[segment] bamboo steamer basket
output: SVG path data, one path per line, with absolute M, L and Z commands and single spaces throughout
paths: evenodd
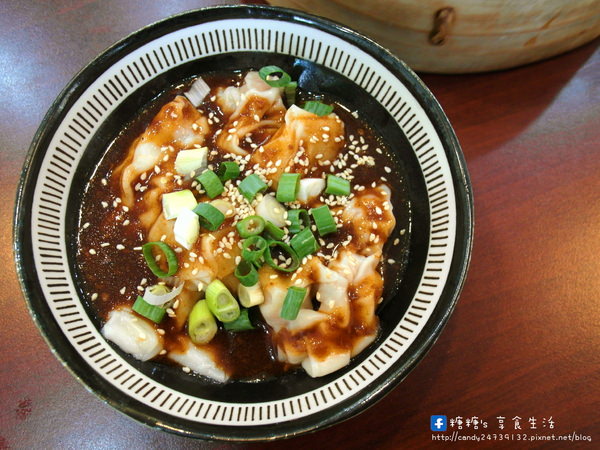
M 297 9 L 335 20 L 365 34 L 396 54 L 415 70 L 438 73 L 464 73 L 497 70 L 513 67 L 550 57 L 574 48 L 592 40 L 600 35 L 600 0 L 361 0 L 271 0 L 270 4 Z

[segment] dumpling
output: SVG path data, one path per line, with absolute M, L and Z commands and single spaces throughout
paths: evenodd
M 251 135 L 259 131 L 270 137 L 282 123 L 286 111 L 281 96 L 282 89 L 272 87 L 262 80 L 257 72 L 251 71 L 246 76 L 241 87 L 230 86 L 218 93 L 216 101 L 225 114 L 229 115 L 228 121 L 223 130 L 217 137 L 216 143 L 219 148 L 226 153 L 243 156 L 250 153 L 240 145 L 247 136 L 252 142 Z
M 331 164 L 338 156 L 344 145 L 344 125 L 334 112 L 326 116 L 318 116 L 293 104 L 285 115 L 285 123 L 266 144 L 253 152 L 249 163 L 251 167 L 262 167 L 267 169 L 265 174 L 266 178 L 272 182 L 273 188 L 277 187 L 278 181 L 284 171 L 303 174 L 303 176 L 309 176 L 324 166 Z

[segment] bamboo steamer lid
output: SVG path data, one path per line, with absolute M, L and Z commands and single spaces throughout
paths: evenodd
M 495 70 L 513 67 L 550 57 L 588 42 L 600 35 L 600 0 L 374 0 L 370 1 L 348 0 L 270 0 L 273 5 L 294 8 L 335 20 L 357 30 L 370 37 L 399 56 L 414 70 L 439 73 L 465 73 Z

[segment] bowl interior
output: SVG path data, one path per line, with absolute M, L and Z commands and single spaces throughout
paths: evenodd
M 395 169 L 389 177 L 393 190 L 394 209 L 397 220 L 395 231 L 388 240 L 388 245 L 397 238 L 405 242 L 405 246 L 387 246 L 386 256 L 403 262 L 393 268 L 383 263 L 386 283 L 383 302 L 378 309 L 381 325 L 381 332 L 375 346 L 390 335 L 405 312 L 418 285 L 426 256 L 429 225 L 429 213 L 425 184 L 415 156 L 401 129 L 380 104 L 360 86 L 330 69 L 310 61 L 286 55 L 251 52 L 237 52 L 203 59 L 201 63 L 191 62 L 172 69 L 135 90 L 105 119 L 87 146 L 76 170 L 68 201 L 66 230 L 71 274 L 77 281 L 80 298 L 87 299 L 76 260 L 79 211 L 86 185 L 109 147 L 120 137 L 124 127 L 124 118 L 134 119 L 143 113 L 149 119 L 156 109 L 172 97 L 174 88 L 186 80 L 206 73 L 236 71 L 243 69 L 254 69 L 273 64 L 283 68 L 298 82 L 300 87 L 315 94 L 326 94 L 363 117 L 368 117 L 368 123 L 381 138 L 390 158 L 389 165 Z M 355 367 L 369 354 L 369 348 L 361 353 L 348 367 L 323 378 L 311 378 L 301 369 L 285 375 L 258 382 L 229 382 L 226 388 L 207 379 L 186 374 L 176 367 L 149 362 L 142 363 L 114 347 L 124 359 L 139 370 L 164 385 L 191 395 L 218 401 L 247 403 L 283 399 L 311 391 L 332 381 Z M 84 300 L 86 309 L 98 329 L 102 326 L 92 306 Z

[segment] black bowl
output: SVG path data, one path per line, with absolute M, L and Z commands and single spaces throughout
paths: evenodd
M 290 437 L 336 423 L 357 414 L 381 398 L 406 376 L 437 338 L 455 306 L 466 275 L 472 245 L 473 217 L 470 183 L 459 144 L 441 108 L 426 87 L 408 67 L 380 46 L 341 25 L 295 11 L 262 6 L 214 7 L 182 14 L 146 27 L 110 48 L 78 74 L 53 104 L 36 135 L 26 161 L 17 198 L 14 235 L 18 274 L 31 314 L 55 354 L 76 377 L 103 400 L 141 422 L 173 432 L 206 439 L 239 440 L 261 440 Z M 84 187 L 111 142 L 118 137 L 124 123 L 136 116 L 160 94 L 192 76 L 208 72 L 261 67 L 272 63 L 288 69 L 303 89 L 329 95 L 364 117 L 389 149 L 395 182 L 404 199 L 397 229 L 405 229 L 406 252 L 395 273 L 387 272 L 385 299 L 378 312 L 382 330 L 377 340 L 344 369 L 316 380 L 299 371 L 261 382 L 216 384 L 165 365 L 138 362 L 104 340 L 99 332 L 100 324 L 84 300 L 75 260 L 78 213 Z

